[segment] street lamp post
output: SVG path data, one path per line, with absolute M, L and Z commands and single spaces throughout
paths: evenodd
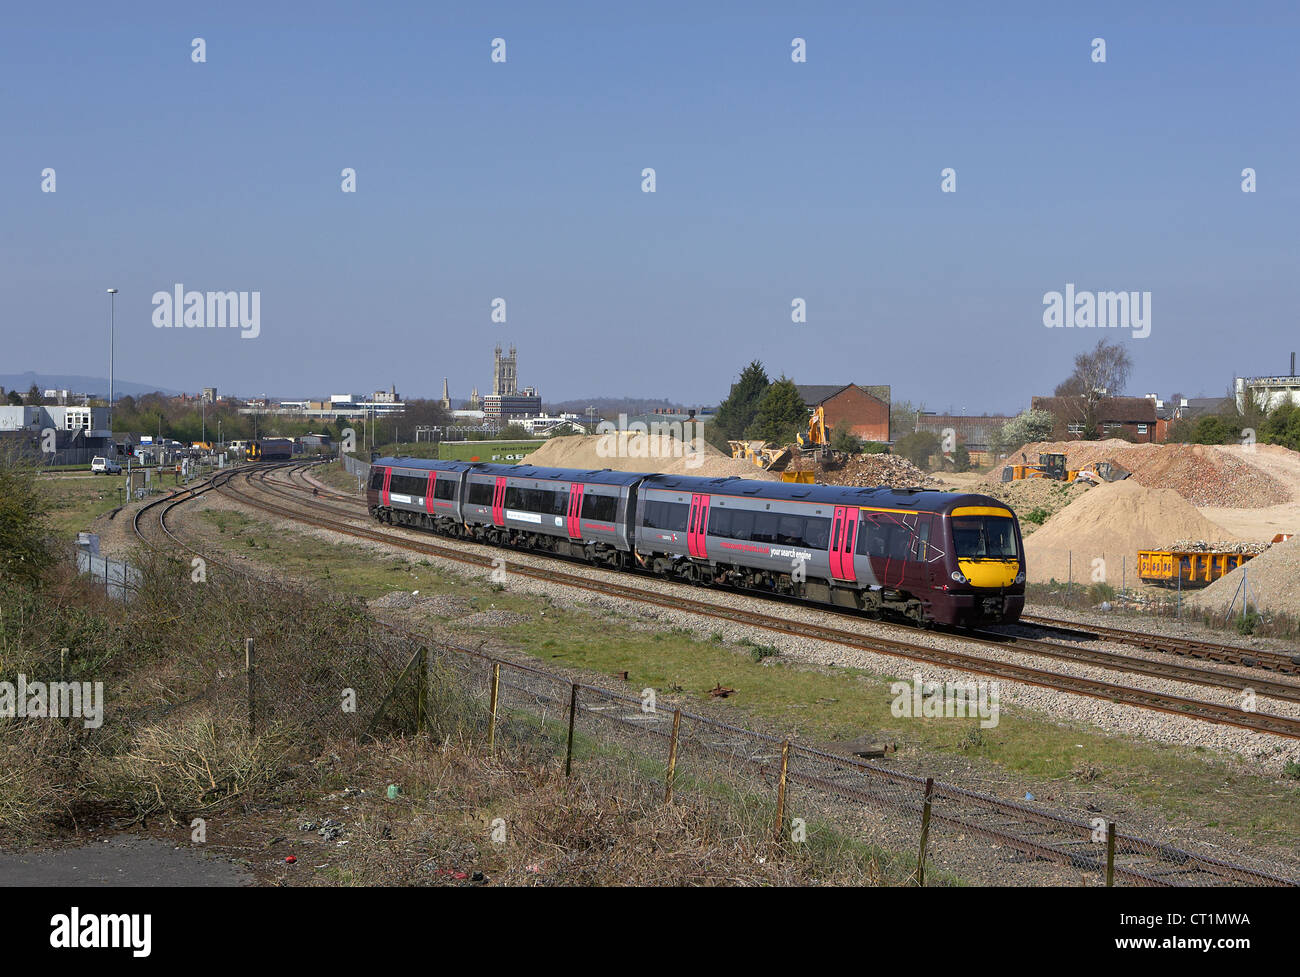
M 109 427 L 110 441 L 112 436 L 112 429 L 114 394 L 114 369 L 115 347 L 115 296 L 118 292 L 118 288 L 108 288 L 107 292 L 110 296 L 110 348 Z

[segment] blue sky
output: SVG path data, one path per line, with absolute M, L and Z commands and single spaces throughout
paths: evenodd
M 1041 4 L 850 6 L 843 4 L 245 4 L 11 5 L 0 40 L 0 320 L 5 324 L 1 372 L 107 373 L 107 286 L 117 286 L 118 376 L 174 388 L 292 396 L 385 388 L 436 396 L 446 375 L 457 398 L 489 387 L 493 342 L 517 344 L 521 379 L 550 399 L 616 394 L 715 403 L 750 358 L 807 383 L 891 383 L 895 395 L 941 410 L 1015 411 L 1056 384 L 1098 331 L 1043 328 L 1043 293 L 1064 288 L 1152 292 L 1152 334 L 1138 341 L 1117 330 L 1136 363 L 1130 391 L 1218 395 L 1237 373 L 1282 373 L 1297 336 L 1297 60 L 1300 14 L 1290 5 L 1096 4 L 1053 12 Z M 226 330 L 155 330 L 150 296 L 179 282 L 188 289 L 261 291 L 261 334 L 253 341 Z M 794 36 L 807 39 L 808 63 L 790 61 Z M 357 193 L 340 192 L 342 168 L 356 168 Z M 493 298 L 507 299 L 507 323 L 489 321 Z M 957 193 L 939 192 L 944 167 L 957 170 Z M 1258 192 L 1241 193 L 1242 168 L 1257 170 Z M 492 38 L 506 39 L 507 63 L 490 62 Z M 790 322 L 793 298 L 807 300 L 808 322 Z M 656 168 L 657 192 L 641 192 L 642 167 Z M 205 38 L 207 63 L 191 62 L 191 38 Z M 1092 38 L 1105 38 L 1107 63 L 1091 62 Z M 57 192 L 41 193 L 43 168 L 56 169 Z

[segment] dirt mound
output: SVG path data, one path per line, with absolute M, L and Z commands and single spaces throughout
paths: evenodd
M 1159 548 L 1176 539 L 1233 539 L 1230 535 L 1200 514 L 1178 493 L 1170 489 L 1150 489 L 1131 479 L 1094 487 L 1046 521 L 1040 529 L 1024 541 L 1030 582 L 1067 581 L 1071 576 L 1075 582 L 1096 583 L 1095 569 L 1104 572 L 1103 581 L 1119 587 L 1126 559 L 1128 583 L 1137 583 L 1135 563 L 1137 550 Z M 1093 564 L 1099 558 L 1104 564 Z
M 1292 491 L 1274 476 L 1213 446 L 1174 444 L 1134 444 L 1118 439 L 1097 441 L 1043 442 L 1025 445 L 1008 455 L 1007 464 L 1018 462 L 1022 454 L 1035 464 L 1041 452 L 1065 453 L 1070 469 L 1079 469 L 1104 461 L 1115 461 L 1130 471 L 1134 479 L 1148 488 L 1173 490 L 1194 505 L 1234 508 L 1255 508 L 1287 502 L 1292 498 Z
M 865 486 L 918 487 L 938 484 L 938 479 L 926 473 L 907 459 L 895 455 L 881 454 L 853 455 L 837 468 L 817 468 L 817 481 L 827 484 L 850 486 Z
M 1295 585 L 1300 576 L 1300 537 L 1270 546 L 1266 551 L 1203 589 L 1190 595 L 1184 592 L 1184 600 L 1192 606 L 1222 613 L 1237 594 L 1237 611 L 1239 611 L 1241 599 L 1238 590 L 1244 578 L 1251 606 L 1265 612 L 1300 616 L 1300 589 Z
M 997 479 L 981 479 L 950 489 L 987 495 L 1005 504 L 1015 512 L 1020 521 L 1022 535 L 1028 535 L 1035 532 L 1054 514 L 1072 503 L 1092 486 L 1086 483 L 1069 484 L 1047 479 L 1026 479 L 1003 483 Z
M 651 472 L 709 477 L 738 476 L 763 480 L 778 480 L 778 476 L 743 461 L 733 459 L 700 440 L 684 442 L 670 435 L 635 432 L 616 432 L 611 434 L 579 435 L 553 438 L 523 459 L 524 463 L 538 466 L 593 470 L 608 469 L 620 471 Z

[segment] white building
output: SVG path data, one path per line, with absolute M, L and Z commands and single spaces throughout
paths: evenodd
M 26 430 L 37 433 L 45 429 L 71 433 L 80 432 L 83 437 L 109 437 L 108 407 L 46 406 L 0 406 L 0 431 L 17 431 Z
M 1288 402 L 1300 406 L 1300 378 L 1293 374 L 1289 376 L 1235 378 L 1235 398 L 1238 411 L 1245 412 L 1248 403 L 1253 403 L 1262 410 L 1271 411 L 1280 404 Z

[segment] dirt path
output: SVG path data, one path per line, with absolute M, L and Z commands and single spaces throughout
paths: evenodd
M 252 885 L 256 882 L 250 873 L 229 861 L 212 858 L 193 848 L 176 846 L 157 839 L 125 834 L 77 848 L 19 854 L 0 854 L 0 886 L 203 886 L 226 887 Z

